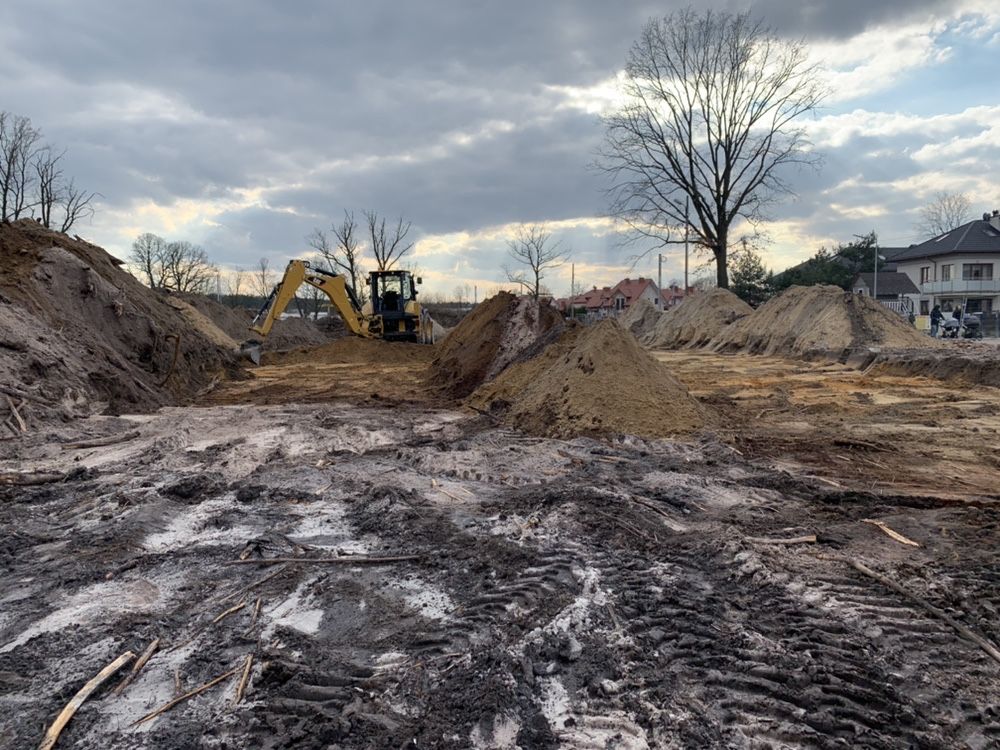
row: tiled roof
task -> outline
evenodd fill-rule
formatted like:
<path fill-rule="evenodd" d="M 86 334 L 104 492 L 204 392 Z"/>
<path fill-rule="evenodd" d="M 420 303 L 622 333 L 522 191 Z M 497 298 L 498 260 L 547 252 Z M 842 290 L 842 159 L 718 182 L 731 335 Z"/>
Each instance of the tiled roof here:
<path fill-rule="evenodd" d="M 895 263 L 911 260 L 954 254 L 980 254 L 993 253 L 1000 254 L 1000 229 L 986 219 L 979 219 L 967 223 L 949 232 L 916 245 L 911 246 L 887 258 Z"/>

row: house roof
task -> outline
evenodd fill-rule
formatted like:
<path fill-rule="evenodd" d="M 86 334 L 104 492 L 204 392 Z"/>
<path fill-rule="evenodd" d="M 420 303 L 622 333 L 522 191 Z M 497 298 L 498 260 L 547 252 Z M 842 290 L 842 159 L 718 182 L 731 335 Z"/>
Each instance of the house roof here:
<path fill-rule="evenodd" d="M 639 298 L 646 288 L 652 285 L 655 290 L 655 283 L 650 279 L 641 277 L 637 279 L 631 279 L 627 278 L 619 282 L 612 289 L 612 295 L 620 293 L 626 298 L 626 302 L 630 305 L 635 300 Z"/>
<path fill-rule="evenodd" d="M 918 294 L 919 290 L 905 273 L 897 272 L 888 272 L 880 271 L 878 275 L 878 292 L 880 296 L 885 295 Z M 861 281 L 871 290 L 874 285 L 874 272 L 858 273 L 852 283 L 852 287 Z"/>
<path fill-rule="evenodd" d="M 895 255 L 887 256 L 893 263 L 953 254 L 982 254 L 991 253 L 1000 254 L 1000 231 L 996 217 L 992 217 L 992 221 L 988 218 L 974 220 L 944 234 L 907 248 Z"/>

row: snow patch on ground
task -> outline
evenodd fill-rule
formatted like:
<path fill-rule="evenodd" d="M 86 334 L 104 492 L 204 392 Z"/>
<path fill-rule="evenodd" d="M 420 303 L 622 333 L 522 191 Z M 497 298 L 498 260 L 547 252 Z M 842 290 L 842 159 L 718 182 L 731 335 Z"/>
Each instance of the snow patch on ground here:
<path fill-rule="evenodd" d="M 112 613 L 116 616 L 132 613 L 149 613 L 161 611 L 181 582 L 182 576 L 177 573 L 154 580 L 140 579 L 136 580 L 102 582 L 87 587 L 69 596 L 62 606 L 31 625 L 11 641 L 0 647 L 0 653 L 8 653 L 32 639 L 44 633 L 57 632 L 71 625 L 86 625 L 101 622 L 106 614 Z"/>
<path fill-rule="evenodd" d="M 313 577 L 302 582 L 290 596 L 268 609 L 264 610 L 263 615 L 271 621 L 263 630 L 261 638 L 268 641 L 279 627 L 291 628 L 307 635 L 315 635 L 318 631 L 324 614 L 323 609 L 313 606 L 315 602 L 311 594 L 306 594 L 307 590 L 317 578 Z"/>

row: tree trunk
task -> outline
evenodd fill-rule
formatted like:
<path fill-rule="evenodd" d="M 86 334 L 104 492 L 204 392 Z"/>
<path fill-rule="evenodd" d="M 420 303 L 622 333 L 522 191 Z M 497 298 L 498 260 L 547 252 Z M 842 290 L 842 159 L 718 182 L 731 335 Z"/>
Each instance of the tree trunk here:
<path fill-rule="evenodd" d="M 720 231 L 717 236 L 717 244 L 713 251 L 715 256 L 717 267 L 717 287 L 725 289 L 729 289 L 727 246 L 727 231 Z"/>

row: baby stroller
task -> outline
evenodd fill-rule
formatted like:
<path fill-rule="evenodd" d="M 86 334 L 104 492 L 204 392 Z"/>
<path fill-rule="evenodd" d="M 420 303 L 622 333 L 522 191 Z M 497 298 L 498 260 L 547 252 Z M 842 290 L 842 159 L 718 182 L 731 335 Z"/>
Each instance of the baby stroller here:
<path fill-rule="evenodd" d="M 950 316 L 941 323 L 941 338 L 958 338 L 962 324 L 956 319 Z"/>
<path fill-rule="evenodd" d="M 962 337 L 968 339 L 979 339 L 983 338 L 982 323 L 979 317 L 975 315 L 967 315 L 962 322 Z"/>

